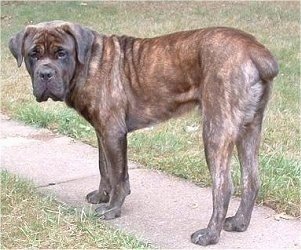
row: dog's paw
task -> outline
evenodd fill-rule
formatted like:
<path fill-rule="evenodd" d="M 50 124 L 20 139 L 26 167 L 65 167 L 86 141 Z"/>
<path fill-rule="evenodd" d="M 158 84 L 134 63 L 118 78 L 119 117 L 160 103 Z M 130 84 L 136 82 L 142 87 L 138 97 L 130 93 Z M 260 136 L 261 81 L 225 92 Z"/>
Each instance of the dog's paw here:
<path fill-rule="evenodd" d="M 107 203 L 105 204 L 101 204 L 95 211 L 100 218 L 105 220 L 109 220 L 114 219 L 121 216 L 121 211 L 120 207 L 112 207 L 108 204 Z"/>
<path fill-rule="evenodd" d="M 99 190 L 94 190 L 96 191 L 90 192 L 90 193 L 86 195 L 86 199 L 88 203 L 94 204 L 105 203 L 109 201 L 109 195 L 103 192 L 100 193 Z"/>
<path fill-rule="evenodd" d="M 191 239 L 192 243 L 204 246 L 211 244 L 216 244 L 219 240 L 219 234 L 213 232 L 207 228 L 205 228 L 197 231 L 191 235 Z"/>
<path fill-rule="evenodd" d="M 237 217 L 235 216 L 226 218 L 223 228 L 225 231 L 233 232 L 231 231 L 239 232 L 243 232 L 247 230 L 249 223 L 250 222 L 246 222 L 243 217 L 237 218 L 239 217 Z"/>

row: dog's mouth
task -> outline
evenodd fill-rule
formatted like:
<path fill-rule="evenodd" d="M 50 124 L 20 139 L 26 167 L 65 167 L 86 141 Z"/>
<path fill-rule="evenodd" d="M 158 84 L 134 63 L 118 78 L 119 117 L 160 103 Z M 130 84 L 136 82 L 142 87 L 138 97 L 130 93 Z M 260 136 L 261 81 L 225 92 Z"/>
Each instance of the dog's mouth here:
<path fill-rule="evenodd" d="M 43 94 L 38 96 L 36 95 L 35 95 L 37 103 L 38 102 L 44 102 L 48 101 L 49 97 L 50 98 L 54 101 L 61 101 L 61 98 L 58 97 L 50 93 L 44 92 Z"/>
<path fill-rule="evenodd" d="M 62 91 L 56 91 L 59 93 L 54 94 L 49 88 L 45 87 L 44 88 L 34 89 L 33 93 L 35 97 L 37 102 L 46 102 L 50 98 L 54 101 L 63 101 L 64 99 L 64 97 Z"/>
<path fill-rule="evenodd" d="M 50 96 L 49 95 L 48 91 L 46 90 L 40 93 L 38 93 L 34 91 L 34 96 L 36 97 L 36 101 L 39 102 L 44 102 L 48 100 Z"/>
<path fill-rule="evenodd" d="M 44 95 L 37 97 L 36 95 L 36 101 L 39 102 L 44 102 L 48 100 L 50 98 L 48 96 Z"/>

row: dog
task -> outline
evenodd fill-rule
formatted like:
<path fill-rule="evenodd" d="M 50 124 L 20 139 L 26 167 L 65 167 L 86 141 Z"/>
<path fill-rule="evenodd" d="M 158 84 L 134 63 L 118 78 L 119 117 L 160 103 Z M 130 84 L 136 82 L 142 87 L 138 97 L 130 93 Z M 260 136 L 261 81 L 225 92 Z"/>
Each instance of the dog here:
<path fill-rule="evenodd" d="M 51 21 L 28 26 L 12 38 L 9 43 L 10 50 L 20 67 L 24 59 L 28 73 L 32 78 L 33 93 L 39 103 L 51 98 L 55 101 L 63 101 L 84 117 L 96 129 L 99 151 L 99 169 L 101 178 L 98 190 L 89 193 L 86 198 L 89 203 L 100 204 L 96 211 L 102 219 L 113 219 L 121 215 L 121 207 L 130 190 L 127 160 L 127 133 L 152 125 L 182 114 L 197 106 L 203 116 L 203 137 L 206 161 L 212 177 L 213 203 L 213 212 L 207 228 L 199 230 L 191 235 L 191 242 L 202 245 L 215 244 L 219 240 L 221 230 L 242 232 L 247 229 L 260 184 L 258 174 L 258 155 L 264 111 L 270 95 L 273 80 L 278 73 L 278 64 L 273 55 L 251 35 L 237 29 L 222 27 L 214 27 L 180 32 L 152 38 L 138 38 L 114 35 L 108 36 L 77 24 L 61 21 Z M 241 167 L 242 195 L 240 206 L 234 216 L 226 218 L 231 192 L 230 161 L 234 145 L 237 149 Z"/>

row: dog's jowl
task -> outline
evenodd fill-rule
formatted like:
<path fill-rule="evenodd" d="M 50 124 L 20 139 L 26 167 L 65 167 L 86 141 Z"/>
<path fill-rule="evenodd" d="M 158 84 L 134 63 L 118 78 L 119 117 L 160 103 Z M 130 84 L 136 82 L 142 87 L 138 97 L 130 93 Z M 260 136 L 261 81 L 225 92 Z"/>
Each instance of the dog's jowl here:
<path fill-rule="evenodd" d="M 213 212 L 207 227 L 192 234 L 191 239 L 193 243 L 204 245 L 217 243 L 222 229 L 229 231 L 245 231 L 249 225 L 252 211 L 259 187 L 258 168 L 258 154 L 263 116 L 271 89 L 273 78 L 278 74 L 278 65 L 271 53 L 252 36 L 239 30 L 221 27 L 180 32 L 159 37 L 141 39 L 125 36 L 107 36 L 76 24 L 60 21 L 52 21 L 28 26 L 10 40 L 9 47 L 20 67 L 24 58 L 26 67 L 32 79 L 33 93 L 37 101 L 46 101 L 50 98 L 56 101 L 62 101 L 79 112 L 96 130 L 98 140 L 100 181 L 99 188 L 86 196 L 88 202 L 100 204 L 96 211 L 103 219 L 112 219 L 121 215 L 121 207 L 130 190 L 127 160 L 127 133 L 168 119 L 181 114 L 197 106 L 203 116 L 203 138 L 207 163 L 212 176 L 213 202 Z M 231 194 L 230 161 L 234 146 L 237 147 L 241 167 L 242 193 L 241 203 L 235 215 L 226 219 L 226 215 Z"/>

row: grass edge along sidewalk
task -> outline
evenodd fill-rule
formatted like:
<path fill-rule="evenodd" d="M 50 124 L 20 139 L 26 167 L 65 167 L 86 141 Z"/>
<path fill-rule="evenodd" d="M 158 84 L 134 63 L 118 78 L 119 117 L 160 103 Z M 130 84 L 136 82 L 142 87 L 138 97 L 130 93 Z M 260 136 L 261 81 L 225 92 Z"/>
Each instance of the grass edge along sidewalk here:
<path fill-rule="evenodd" d="M 82 248 L 97 248 L 114 249 L 119 248 L 135 249 L 133 248 L 145 249 L 150 248 L 150 245 L 135 238 L 135 236 L 126 234 L 104 223 L 95 217 L 92 212 L 88 213 L 58 202 L 51 196 L 39 193 L 32 183 L 24 179 L 15 176 L 5 171 L 1 171 L 1 248 L 67 248 L 71 249 Z"/>

